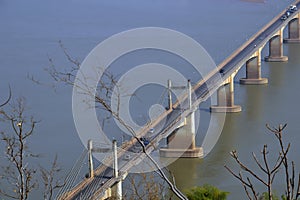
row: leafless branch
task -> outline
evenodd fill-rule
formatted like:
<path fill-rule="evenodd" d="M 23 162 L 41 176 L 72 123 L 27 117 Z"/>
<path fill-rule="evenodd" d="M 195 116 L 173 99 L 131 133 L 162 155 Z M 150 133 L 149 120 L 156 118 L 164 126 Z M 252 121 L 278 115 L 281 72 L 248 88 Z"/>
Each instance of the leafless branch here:
<path fill-rule="evenodd" d="M 224 165 L 224 166 L 231 174 L 242 182 L 242 184 L 248 186 L 246 187 L 250 187 L 249 183 L 245 182 L 244 179 L 243 179 L 238 175 L 233 172 L 227 165 Z"/>
<path fill-rule="evenodd" d="M 248 176 L 247 179 L 247 180 L 250 186 L 250 188 L 254 197 L 255 200 L 259 200 L 258 199 L 259 194 L 257 193 L 256 192 L 253 185 L 250 180 Z"/>
<path fill-rule="evenodd" d="M 298 179 L 298 183 L 296 195 L 296 200 L 300 197 L 300 174 L 299 172 Z"/>
<path fill-rule="evenodd" d="M 244 190 L 246 194 L 249 199 L 250 200 L 252 200 L 252 198 L 248 190 L 248 189 L 247 185 L 243 182 L 241 182 L 243 186 Z M 239 180 L 243 180 L 243 178 L 241 172 L 239 174 Z"/>
<path fill-rule="evenodd" d="M 255 173 L 252 170 L 239 160 L 238 156 L 236 151 L 233 151 L 232 150 L 231 155 L 234 159 L 239 165 L 241 168 L 242 169 L 249 173 L 258 180 L 266 186 L 269 184 L 266 182 Z"/>
<path fill-rule="evenodd" d="M 5 105 L 11 100 L 12 94 L 10 86 L 9 87 L 9 95 L 6 101 L 0 105 L 0 107 L 4 106 Z"/>
<path fill-rule="evenodd" d="M 263 172 L 267 173 L 267 170 L 263 168 L 263 167 L 259 161 L 258 160 L 254 152 L 252 152 L 253 159 L 254 159 L 256 163 Z"/>
<path fill-rule="evenodd" d="M 49 170 L 44 168 L 45 167 L 40 166 L 41 177 L 44 185 L 44 196 L 43 194 L 44 200 L 52 200 L 53 198 L 53 191 L 64 186 L 64 181 L 60 180 L 62 179 L 55 180 L 55 175 L 61 171 L 60 167 L 58 166 L 57 159 L 58 159 L 56 154 L 55 156 L 50 169 Z"/>
<path fill-rule="evenodd" d="M 252 153 L 252 156 L 259 169 L 267 175 L 267 180 L 262 179 L 258 174 L 253 171 L 243 163 L 239 159 L 236 151 L 231 151 L 231 155 L 239 166 L 242 169 L 249 173 L 253 177 L 262 183 L 267 187 L 268 195 L 269 199 L 271 200 L 273 199 L 272 188 L 272 184 L 274 180 L 275 176 L 279 171 L 280 167 L 283 165 L 285 170 L 286 184 L 286 200 L 294 200 L 295 195 L 297 200 L 299 193 L 299 187 L 300 174 L 299 177 L 297 191 L 295 194 L 295 169 L 294 162 L 292 162 L 292 173 L 290 178 L 288 160 L 287 155 L 289 151 L 290 147 L 290 143 L 285 147 L 283 143 L 283 139 L 282 134 L 284 129 L 286 128 L 287 124 L 283 125 L 279 125 L 278 128 L 271 128 L 267 123 L 266 127 L 275 136 L 279 143 L 280 149 L 279 156 L 273 167 L 271 169 L 267 156 L 268 152 L 267 145 L 264 145 L 262 152 L 263 161 L 264 167 L 259 161 L 254 153 Z M 237 174 L 235 173 L 229 168 L 226 165 L 225 168 L 236 178 L 241 182 L 243 186 L 248 198 L 251 199 L 248 189 L 249 188 L 252 190 L 253 196 L 257 198 L 258 196 L 253 187 L 250 181 L 249 177 L 247 177 L 247 181 L 242 177 L 241 173 Z"/>

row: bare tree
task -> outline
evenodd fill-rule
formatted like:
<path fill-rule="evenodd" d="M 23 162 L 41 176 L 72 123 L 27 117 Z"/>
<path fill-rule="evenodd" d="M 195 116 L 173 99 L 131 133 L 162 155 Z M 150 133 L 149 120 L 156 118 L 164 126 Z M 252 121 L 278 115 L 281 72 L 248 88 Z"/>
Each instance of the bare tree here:
<path fill-rule="evenodd" d="M 252 153 L 252 156 L 259 169 L 267 176 L 266 180 L 261 176 L 240 160 L 236 151 L 232 151 L 231 154 L 232 157 L 240 167 L 243 171 L 247 172 L 250 176 L 254 178 L 263 184 L 267 189 L 268 195 L 268 199 L 271 200 L 273 199 L 273 195 L 272 186 L 275 176 L 279 171 L 280 168 L 283 164 L 284 168 L 286 181 L 285 179 L 286 190 L 285 194 L 286 200 L 292 200 L 300 198 L 300 172 L 298 178 L 298 185 L 296 188 L 295 179 L 295 169 L 294 162 L 292 162 L 292 167 L 290 170 L 289 166 L 288 159 L 287 155 L 290 148 L 290 144 L 289 142 L 286 148 L 284 145 L 282 135 L 283 131 L 287 125 L 286 123 L 283 127 L 281 124 L 278 128 L 270 128 L 269 125 L 266 125 L 269 131 L 274 134 L 278 141 L 280 146 L 280 150 L 279 155 L 275 164 L 271 165 L 267 157 L 268 154 L 267 145 L 264 145 L 262 152 L 262 162 L 259 161 L 254 153 Z M 237 173 L 233 172 L 229 167 L 225 165 L 225 168 L 236 178 L 241 182 L 246 193 L 248 198 L 251 200 L 253 199 L 258 200 L 259 198 L 259 193 L 255 189 L 249 177 L 243 177 L 241 172 Z M 289 174 L 292 173 L 292 175 Z"/>
<path fill-rule="evenodd" d="M 54 190 L 58 189 L 64 186 L 64 181 L 63 181 L 60 179 L 55 179 L 55 175 L 59 173 L 61 170 L 61 169 L 58 165 L 57 160 L 58 158 L 56 154 L 55 156 L 50 169 L 47 169 L 41 166 L 40 169 L 42 179 L 44 187 L 44 192 L 43 196 L 44 200 L 52 200 L 53 198 L 53 196 Z"/>
<path fill-rule="evenodd" d="M 0 110 L 0 115 L 3 123 L 8 122 L 8 126 L 2 126 L 8 128 L 8 131 L 1 130 L 1 139 L 4 143 L 5 147 L 4 153 L 7 165 L 0 164 L 2 174 L 0 174 L 0 183 L 7 185 L 7 189 L 0 189 L 0 194 L 8 198 L 23 200 L 28 199 L 31 191 L 38 188 L 38 180 L 36 177 L 38 169 L 30 163 L 30 160 L 39 156 L 29 151 L 27 144 L 34 131 L 36 123 L 37 123 L 32 116 L 28 117 L 26 114 L 26 104 L 24 98 L 18 98 L 15 102 L 11 104 L 10 110 L 6 111 L 4 109 Z M 44 187 L 44 199 L 51 200 L 54 190 L 62 186 L 59 179 L 55 179 L 56 174 L 60 171 L 57 162 L 57 156 L 55 156 L 50 169 L 40 167 L 41 176 Z M 0 106 L 6 105 L 11 98 L 11 91 L 8 100 Z"/>
<path fill-rule="evenodd" d="M 19 98 L 13 106 L 11 112 L 9 113 L 3 110 L 0 110 L 0 115 L 2 116 L 3 120 L 8 121 L 11 125 L 11 130 L 6 132 L 1 132 L 1 139 L 5 144 L 5 155 L 8 162 L 8 166 L 3 166 L 3 174 L 1 175 L 2 179 L 0 180 L 5 180 L 10 186 L 10 188 L 6 190 L 0 189 L 0 194 L 10 198 L 22 200 L 28 199 L 28 195 L 37 185 L 34 175 L 36 174 L 36 170 L 28 163 L 28 159 L 37 156 L 28 151 L 26 143 L 27 139 L 32 135 L 36 122 L 32 117 L 27 117 L 24 112 L 25 108 L 25 102 L 24 98 Z"/>
<path fill-rule="evenodd" d="M 119 90 L 120 86 L 118 84 L 117 77 L 108 71 L 104 71 L 103 74 L 102 79 L 100 80 L 96 89 L 96 95 L 93 94 L 94 88 L 86 84 L 86 80 L 77 80 L 82 84 L 77 86 L 75 82 L 77 72 L 80 71 L 80 62 L 72 58 L 60 41 L 60 45 L 67 59 L 72 65 L 69 69 L 59 70 L 55 67 L 53 60 L 49 58 L 50 63 L 50 67 L 46 69 L 53 79 L 58 83 L 63 83 L 76 88 L 80 89 L 83 94 L 93 97 L 98 107 L 108 113 L 106 119 L 111 117 L 117 120 L 124 128 L 128 130 L 137 141 L 142 147 L 143 151 L 149 160 L 153 163 L 157 170 L 159 174 L 166 182 L 178 198 L 183 199 L 187 199 L 176 187 L 168 178 L 159 165 L 151 156 L 146 150 L 144 144 L 136 134 L 136 132 L 120 117 L 119 113 L 120 103 L 120 99 L 121 95 L 135 95 L 133 94 L 120 94 Z M 117 108 L 113 110 L 110 104 L 110 99 L 113 95 L 117 97 Z M 84 79 L 88 79 L 91 77 L 84 77 Z M 34 80 L 38 83 L 39 81 Z"/>
<path fill-rule="evenodd" d="M 282 163 L 284 167 L 285 175 L 285 179 L 286 189 L 285 193 L 287 200 L 299 199 L 297 198 L 300 197 L 300 172 L 298 175 L 298 185 L 296 189 L 295 180 L 295 166 L 293 161 L 291 162 L 292 166 L 290 170 L 290 168 L 288 160 L 287 153 L 283 154 L 281 153 L 286 151 L 284 150 L 288 151 L 289 147 L 290 147 L 290 143 L 288 143 L 288 147 L 286 148 L 285 147 L 283 142 L 283 138 L 282 137 L 283 131 L 287 125 L 288 124 L 282 125 L 284 126 L 280 125 L 279 126 L 278 128 L 272 128 L 267 124 L 266 126 L 269 131 L 274 134 L 277 139 L 279 143 L 280 149 L 281 149 L 280 152 L 282 160 L 283 160 Z"/>
<path fill-rule="evenodd" d="M 146 199 L 153 200 L 166 199 L 168 195 L 169 196 L 171 195 L 167 193 L 170 191 L 168 187 L 159 177 L 155 176 L 155 173 L 151 172 L 153 173 L 132 174 L 128 176 L 128 184 L 125 184 L 126 188 L 125 189 L 126 193 L 124 194 L 124 198 L 130 200 L 137 199 L 141 200 Z"/>

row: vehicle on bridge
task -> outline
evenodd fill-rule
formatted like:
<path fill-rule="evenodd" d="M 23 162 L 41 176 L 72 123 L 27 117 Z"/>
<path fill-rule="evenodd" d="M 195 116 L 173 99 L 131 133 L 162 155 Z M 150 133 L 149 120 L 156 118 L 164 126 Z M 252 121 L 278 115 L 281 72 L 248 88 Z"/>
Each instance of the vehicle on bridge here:
<path fill-rule="evenodd" d="M 224 69 L 221 69 L 219 70 L 220 74 L 224 75 L 225 71 Z"/>
<path fill-rule="evenodd" d="M 124 156 L 123 160 L 128 161 L 131 159 L 131 155 L 128 154 Z"/>
<path fill-rule="evenodd" d="M 155 130 L 154 128 L 150 128 L 148 132 L 149 134 L 153 134 Z"/>
<path fill-rule="evenodd" d="M 296 5 L 290 5 L 286 12 L 281 18 L 281 20 L 286 20 L 291 14 L 292 13 L 296 12 L 298 9 Z"/>
<path fill-rule="evenodd" d="M 297 6 L 295 5 L 290 5 L 290 8 L 289 6 L 288 11 L 292 13 L 296 11 L 297 11 Z"/>
<path fill-rule="evenodd" d="M 287 19 L 287 16 L 285 14 L 281 17 L 281 21 L 282 19 L 283 21 Z"/>
<path fill-rule="evenodd" d="M 291 14 L 291 12 L 290 11 L 286 11 L 286 12 L 281 18 L 281 20 L 286 20 Z"/>
<path fill-rule="evenodd" d="M 145 138 L 141 138 L 141 140 L 146 147 L 150 142 L 149 139 Z"/>

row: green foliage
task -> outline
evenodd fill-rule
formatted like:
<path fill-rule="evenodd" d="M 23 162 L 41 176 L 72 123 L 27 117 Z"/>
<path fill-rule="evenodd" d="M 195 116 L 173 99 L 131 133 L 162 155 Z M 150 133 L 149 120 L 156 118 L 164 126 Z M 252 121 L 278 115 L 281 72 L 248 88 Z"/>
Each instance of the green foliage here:
<path fill-rule="evenodd" d="M 191 189 L 185 191 L 185 193 L 189 200 L 226 200 L 227 196 L 230 193 L 228 192 L 222 191 L 215 187 L 207 184 L 204 184 L 206 185 L 191 188 Z"/>
<path fill-rule="evenodd" d="M 284 195 L 281 196 L 281 199 L 275 194 L 277 193 L 273 193 L 272 197 L 273 195 L 273 198 L 271 199 L 275 200 L 287 200 L 287 197 Z M 269 193 L 266 192 L 262 193 L 262 194 L 259 198 L 259 200 L 269 200 L 268 194 Z"/>
<path fill-rule="evenodd" d="M 284 195 L 281 196 L 282 200 L 287 200 L 287 197 Z"/>

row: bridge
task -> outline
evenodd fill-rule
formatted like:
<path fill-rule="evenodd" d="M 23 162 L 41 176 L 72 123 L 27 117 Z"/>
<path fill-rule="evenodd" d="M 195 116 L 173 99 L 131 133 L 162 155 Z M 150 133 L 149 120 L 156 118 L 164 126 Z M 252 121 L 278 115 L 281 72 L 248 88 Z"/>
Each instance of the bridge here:
<path fill-rule="evenodd" d="M 241 112 L 241 106 L 234 104 L 234 79 L 239 70 L 246 64 L 246 77 L 240 80 L 240 84 L 267 84 L 269 79 L 261 77 L 261 51 L 268 43 L 269 55 L 263 59 L 267 62 L 283 62 L 288 61 L 288 57 L 283 55 L 283 43 L 300 43 L 300 13 L 299 9 L 293 10 L 287 18 L 282 18 L 286 13 L 287 9 L 285 9 L 280 13 L 227 58 L 205 77 L 193 86 L 188 80 L 185 94 L 179 97 L 174 104 L 169 91 L 169 108 L 150 124 L 144 127 L 129 141 L 123 143 L 117 151 L 115 140 L 111 149 L 100 149 L 91 141 L 89 141 L 88 150 L 85 150 L 74 166 L 67 178 L 66 185 L 57 195 L 57 199 L 61 200 L 90 199 L 105 199 L 111 197 L 112 193 L 112 187 L 116 188 L 116 197 L 121 200 L 122 194 L 122 182 L 126 177 L 129 170 L 144 159 L 149 158 L 149 154 L 156 149 L 157 145 L 163 138 L 167 138 L 167 148 L 160 148 L 160 155 L 164 157 L 200 157 L 204 154 L 202 148 L 195 145 L 195 111 L 201 103 L 208 99 L 212 94 L 212 92 L 217 92 L 217 105 L 209 107 L 211 112 Z M 71 177 L 76 177 L 78 171 L 83 160 L 88 155 L 89 161 L 89 174 L 86 178 L 74 186 Z M 111 156 L 109 156 L 102 162 L 107 165 L 100 165 L 97 169 L 93 169 L 92 153 L 98 151 L 112 151 Z M 165 125 L 163 129 L 157 133 L 152 134 L 146 145 L 143 140 L 151 130 L 156 128 L 162 120 L 165 120 Z M 288 29 L 288 38 L 283 39 L 283 32 L 286 26 Z M 300 0 L 296 0 L 293 4 L 300 9 Z M 168 86 L 170 92 L 172 88 L 172 84 L 169 80 Z M 136 152 L 133 156 L 129 156 L 127 152 Z M 153 167 L 157 167 L 154 160 Z"/>

